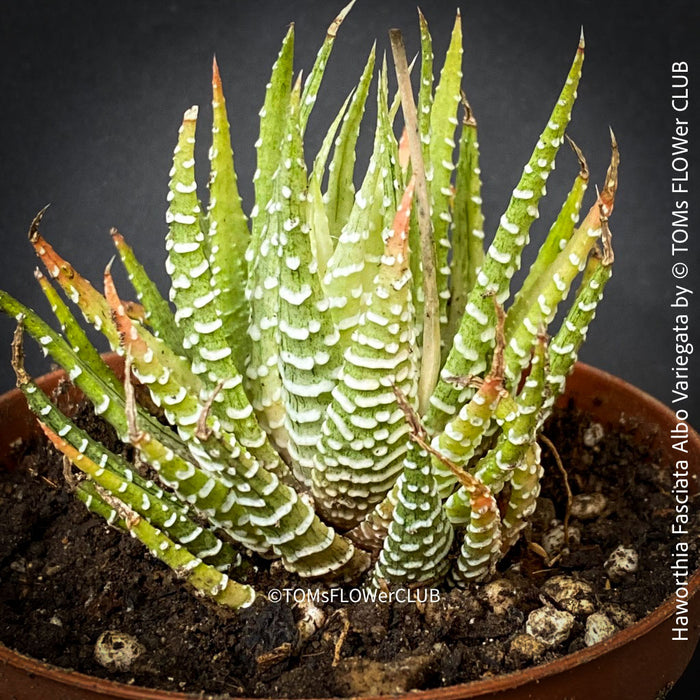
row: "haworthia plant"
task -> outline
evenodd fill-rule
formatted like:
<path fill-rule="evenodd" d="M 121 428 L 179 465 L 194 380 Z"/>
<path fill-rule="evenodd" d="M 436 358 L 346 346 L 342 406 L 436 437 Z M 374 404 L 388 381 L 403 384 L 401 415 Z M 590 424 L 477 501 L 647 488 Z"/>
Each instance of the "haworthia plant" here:
<path fill-rule="evenodd" d="M 176 142 L 168 192 L 166 248 L 170 290 L 164 297 L 119 231 L 111 234 L 138 301 L 130 303 L 106 267 L 102 294 L 60 255 L 39 231 L 43 210 L 31 224 L 29 239 L 48 274 L 35 274 L 61 329 L 57 331 L 9 294 L 0 291 L 0 308 L 18 321 L 13 358 L 18 384 L 52 444 L 79 470 L 70 484 L 86 507 L 137 538 L 199 594 L 229 608 L 250 605 L 257 592 L 236 580 L 260 554 L 302 577 L 330 578 L 381 587 L 447 583 L 463 586 L 488 579 L 521 532 L 536 505 L 542 471 L 538 440 L 556 399 L 561 394 L 609 278 L 613 259 L 608 221 L 614 206 L 619 158 L 616 142 L 604 187 L 579 225 L 579 213 L 590 174 L 578 146 L 579 172 L 523 284 L 509 305 L 510 287 L 571 116 L 583 61 L 582 38 L 562 91 L 486 250 L 476 122 L 462 89 L 462 28 L 458 14 L 437 81 L 428 21 L 420 14 L 421 68 L 416 108 L 401 36 L 391 32 L 406 128 L 395 123 L 400 101 L 391 98 L 386 60 L 376 69 L 374 46 L 351 94 L 330 122 L 318 154 L 306 152 L 305 133 L 337 35 L 351 2 L 332 22 L 306 82 L 293 78 L 294 26 L 285 35 L 261 106 L 253 205 L 248 216 L 239 195 L 221 76 L 213 62 L 213 118 L 206 208 L 195 180 L 196 106 L 186 110 Z M 22 335 L 27 334 L 52 356 L 154 477 L 150 479 L 74 425 L 33 382 L 22 365 Z M 104 362 L 54 283 L 126 360 L 123 380 Z M 377 108 L 372 153 L 355 190 L 356 150 L 366 104 L 375 90 Z M 550 341 L 547 332 L 580 276 L 575 295 Z"/>

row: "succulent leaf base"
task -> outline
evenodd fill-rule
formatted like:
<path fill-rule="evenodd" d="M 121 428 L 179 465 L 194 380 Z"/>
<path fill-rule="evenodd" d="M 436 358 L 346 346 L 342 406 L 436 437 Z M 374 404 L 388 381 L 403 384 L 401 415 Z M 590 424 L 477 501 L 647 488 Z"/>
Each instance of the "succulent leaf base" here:
<path fill-rule="evenodd" d="M 254 206 L 247 217 L 238 193 L 226 108 L 217 63 L 213 67 L 213 121 L 207 208 L 200 203 L 194 158 L 197 106 L 185 111 L 175 148 L 168 195 L 166 250 L 170 290 L 166 301 L 117 230 L 111 234 L 138 301 L 127 302 L 106 267 L 101 293 L 61 256 L 40 233 L 41 212 L 31 225 L 30 240 L 48 275 L 36 275 L 62 330 L 56 331 L 9 294 L 0 291 L 0 308 L 19 321 L 12 354 L 19 385 L 50 441 L 79 471 L 74 493 L 92 511 L 129 532 L 198 592 L 227 607 L 249 606 L 257 592 L 241 581 L 258 553 L 300 576 L 379 587 L 445 583 L 462 586 L 488 579 L 534 512 L 541 476 L 539 435 L 574 363 L 612 270 L 609 224 L 617 185 L 618 154 L 614 136 L 609 175 L 581 223 L 578 216 L 590 174 L 580 150 L 571 142 L 581 168 L 520 290 L 510 299 L 510 280 L 517 269 L 557 154 L 565 139 L 583 63 L 583 37 L 555 106 L 486 249 L 481 207 L 477 123 L 461 89 L 462 31 L 458 13 L 440 77 L 434 80 L 432 42 L 426 19 L 420 14 L 421 62 L 416 106 L 400 35 L 391 34 L 399 90 L 393 96 L 386 60 L 377 68 L 373 47 L 356 88 L 342 106 L 312 162 L 304 147 L 304 134 L 346 7 L 332 24 L 305 82 L 293 75 L 294 27 L 290 27 L 272 71 L 260 117 Z M 28 334 L 58 363 L 137 457 L 134 464 L 111 452 L 72 423 L 34 383 L 23 367 L 22 335 Z M 62 290 L 126 361 L 124 382 L 106 364 L 55 287 Z M 375 93 L 377 109 L 373 151 L 358 189 L 354 189 L 355 151 L 366 102 Z M 573 299 L 558 328 L 548 330 L 573 287 Z M 399 134 L 399 107 L 407 127 Z"/>

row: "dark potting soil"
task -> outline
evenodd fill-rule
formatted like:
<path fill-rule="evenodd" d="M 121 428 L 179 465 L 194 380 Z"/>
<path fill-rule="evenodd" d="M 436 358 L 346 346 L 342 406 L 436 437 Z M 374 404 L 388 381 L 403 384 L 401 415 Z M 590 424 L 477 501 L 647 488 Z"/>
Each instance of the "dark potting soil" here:
<path fill-rule="evenodd" d="M 593 628 L 624 628 L 649 612 L 674 591 L 671 521 L 675 513 L 670 472 L 659 465 L 653 437 L 628 424 L 608 433 L 571 407 L 556 412 L 544 432 L 557 447 L 576 498 L 569 526 L 569 545 L 562 550 L 562 525 L 567 501 L 563 478 L 547 447 L 543 447 L 544 480 L 540 501 L 530 529 L 499 567 L 496 583 L 467 590 L 442 588 L 439 601 L 318 603 L 315 609 L 284 602 L 273 603 L 261 595 L 249 609 L 231 613 L 192 596 L 171 571 L 147 554 L 142 545 L 88 513 L 66 487 L 61 458 L 43 440 L 16 446 L 17 470 L 0 474 L 0 641 L 13 649 L 56 665 L 123 682 L 182 691 L 228 695 L 300 697 L 351 696 L 436 687 L 497 675 L 551 660 L 595 642 Z M 259 592 L 288 588 L 325 590 L 322 584 L 301 581 L 260 559 L 252 582 Z M 123 450 L 112 431 L 83 406 L 76 421 L 117 451 Z M 621 544 L 639 555 L 636 572 L 615 574 L 607 559 Z M 96 657 L 96 649 L 133 652 L 122 666 Z M 555 617 L 538 627 L 532 612 L 543 607 Z M 690 508 L 695 514 L 690 542 L 698 543 L 700 509 Z M 557 637 L 554 620 L 564 616 L 566 630 Z M 697 543 L 689 553 L 691 570 L 698 565 Z M 300 623 L 303 615 L 316 615 L 316 625 Z M 552 552 L 548 560 L 538 543 Z"/>

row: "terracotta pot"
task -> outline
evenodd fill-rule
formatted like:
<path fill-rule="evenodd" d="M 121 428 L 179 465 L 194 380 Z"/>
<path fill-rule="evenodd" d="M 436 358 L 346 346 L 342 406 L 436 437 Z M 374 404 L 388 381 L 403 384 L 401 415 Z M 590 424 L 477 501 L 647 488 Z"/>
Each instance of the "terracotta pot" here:
<path fill-rule="evenodd" d="M 641 621 L 598 644 L 549 663 L 500 677 L 435 690 L 411 692 L 411 700 L 434 699 L 445 700 L 494 697 L 498 700 L 552 700 L 571 699 L 640 700 L 657 698 L 679 678 L 688 664 L 700 636 L 700 571 L 689 580 L 690 616 L 689 642 L 672 641 L 676 607 L 675 598 L 669 599 Z M 18 654 L 0 645 L 0 697 L 18 700 L 71 700 L 105 698 L 129 698 L 143 700 L 191 698 L 195 696 L 129 686 L 66 671 Z M 669 463 L 675 462 L 670 432 L 677 425 L 674 413 L 659 402 L 619 379 L 580 363 L 569 381 L 565 398 L 573 398 L 579 408 L 589 411 L 603 424 L 612 425 L 630 418 L 638 419 L 649 431 L 657 434 L 659 446 L 669 455 Z M 8 468 L 9 445 L 18 438 L 26 438 L 36 431 L 20 393 L 16 390 L 0 397 L 0 424 L 3 430 L 0 445 L 0 464 Z M 700 436 L 692 430 L 689 437 L 691 473 L 695 476 L 693 490 L 697 493 L 700 473 Z M 44 388 L 52 388 L 64 373 L 54 372 L 40 380 Z M 109 362 L 118 364 L 119 360 L 113 356 Z"/>

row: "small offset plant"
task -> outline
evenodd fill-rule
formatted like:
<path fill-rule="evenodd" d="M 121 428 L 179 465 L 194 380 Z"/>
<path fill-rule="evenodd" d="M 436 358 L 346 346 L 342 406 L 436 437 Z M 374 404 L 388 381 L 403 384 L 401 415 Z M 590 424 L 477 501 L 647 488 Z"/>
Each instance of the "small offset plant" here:
<path fill-rule="evenodd" d="M 85 476 L 75 482 L 75 494 L 91 510 L 130 533 L 200 593 L 233 608 L 251 604 L 257 592 L 244 582 L 254 552 L 274 559 L 299 576 L 383 587 L 447 583 L 459 586 L 486 580 L 516 540 L 536 505 L 542 471 L 539 443 L 542 427 L 570 372 L 611 272 L 612 253 L 607 222 L 615 200 L 618 160 L 616 142 L 604 187 L 579 225 L 579 212 L 590 174 L 580 150 L 571 142 L 581 168 L 520 290 L 510 302 L 510 286 L 570 119 L 585 51 L 582 37 L 559 98 L 485 251 L 477 125 L 461 88 L 462 32 L 458 14 L 439 79 L 434 80 L 432 43 L 426 20 L 420 15 L 421 62 L 416 106 L 400 34 L 390 33 L 399 91 L 390 95 L 387 61 L 377 68 L 373 48 L 359 82 L 335 118 L 309 168 L 303 139 L 335 37 L 350 5 L 333 21 L 306 81 L 293 76 L 294 27 L 290 27 L 272 71 L 260 117 L 254 207 L 247 217 L 238 193 L 225 103 L 216 61 L 213 67 L 213 122 L 207 208 L 199 201 L 194 158 L 197 106 L 185 111 L 170 173 L 166 243 L 170 293 L 166 301 L 116 229 L 111 236 L 139 301 L 127 303 L 106 267 L 102 294 L 57 253 L 39 231 L 42 211 L 31 225 L 30 241 L 49 275 L 36 275 L 62 330 L 60 334 L 6 292 L 0 292 L 0 307 L 19 321 L 12 354 L 18 383 L 51 442 Z M 107 449 L 60 412 L 23 369 L 22 336 L 26 332 L 52 356 L 135 454 L 134 464 Z M 57 285 L 126 360 L 123 381 L 101 359 L 53 283 Z M 355 150 L 366 101 L 377 94 L 373 152 L 358 190 L 354 187 Z M 571 305 L 550 339 L 548 328 L 579 277 Z M 406 126 L 397 140 L 399 107 Z"/>

